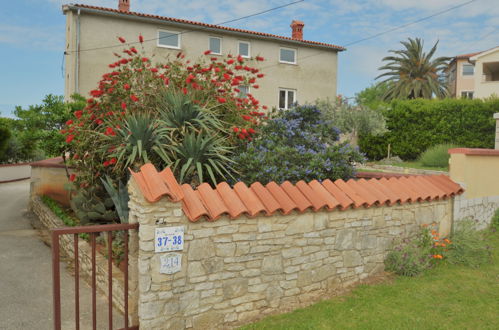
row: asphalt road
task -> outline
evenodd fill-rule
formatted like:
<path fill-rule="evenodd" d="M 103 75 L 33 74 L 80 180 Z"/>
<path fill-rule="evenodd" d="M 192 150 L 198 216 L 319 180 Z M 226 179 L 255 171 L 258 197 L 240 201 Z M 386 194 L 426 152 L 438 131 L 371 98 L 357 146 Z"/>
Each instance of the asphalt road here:
<path fill-rule="evenodd" d="M 29 193 L 29 180 L 0 184 L 0 329 L 53 329 L 52 306 L 52 281 L 51 250 L 40 238 L 38 231 L 32 228 L 29 214 L 26 213 Z M 74 329 L 74 280 L 65 265 L 61 263 L 62 328 L 63 329 Z M 91 329 L 91 289 L 80 280 L 81 329 Z M 107 328 L 107 300 L 99 295 L 97 308 L 98 324 L 99 329 Z M 122 316 L 115 311 L 114 316 L 115 329 L 123 326 Z"/>

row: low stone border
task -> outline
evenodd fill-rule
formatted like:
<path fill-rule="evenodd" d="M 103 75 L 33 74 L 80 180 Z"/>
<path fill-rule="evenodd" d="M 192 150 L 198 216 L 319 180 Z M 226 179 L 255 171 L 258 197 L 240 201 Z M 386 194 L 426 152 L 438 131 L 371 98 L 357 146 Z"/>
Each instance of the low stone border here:
<path fill-rule="evenodd" d="M 358 167 L 357 170 L 360 172 L 364 170 L 379 170 L 394 173 L 408 174 L 427 175 L 431 175 L 448 174 L 448 172 L 435 170 L 430 170 L 410 168 L 402 167 L 391 165 L 383 165 L 373 164 L 371 165 L 363 165 Z"/>
<path fill-rule="evenodd" d="M 43 202 L 38 196 L 33 196 L 30 201 L 31 209 L 38 217 L 41 223 L 48 229 L 67 227 Z M 113 276 L 113 305 L 122 313 L 124 313 L 124 276 L 121 270 L 113 264 L 112 268 Z M 89 281 L 92 271 L 91 256 L 91 248 L 89 243 L 82 239 L 79 239 L 78 246 L 80 273 L 81 277 Z M 108 274 L 107 270 L 108 266 L 107 259 L 98 252 L 96 255 L 96 281 L 98 290 L 107 297 L 108 289 Z M 73 235 L 62 235 L 60 238 L 60 246 L 62 253 L 66 255 L 72 260 L 74 266 L 74 240 Z"/>

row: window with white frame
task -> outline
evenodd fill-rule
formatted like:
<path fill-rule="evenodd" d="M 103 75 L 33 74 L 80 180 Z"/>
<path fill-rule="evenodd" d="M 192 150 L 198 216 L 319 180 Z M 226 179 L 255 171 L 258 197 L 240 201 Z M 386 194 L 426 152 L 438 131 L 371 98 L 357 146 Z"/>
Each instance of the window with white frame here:
<path fill-rule="evenodd" d="M 284 48 L 280 48 L 280 51 L 279 60 L 281 63 L 296 64 L 296 49 Z"/>
<path fill-rule="evenodd" d="M 464 63 L 462 67 L 462 75 L 465 76 L 470 76 L 474 75 L 474 66 L 472 64 Z"/>
<path fill-rule="evenodd" d="M 461 94 L 461 98 L 472 99 L 473 99 L 473 96 L 474 92 L 472 91 L 462 91 Z"/>
<path fill-rule="evenodd" d="M 296 90 L 288 89 L 279 89 L 279 109 L 290 109 L 292 106 L 296 101 Z"/>
<path fill-rule="evenodd" d="M 180 35 L 178 32 L 163 30 L 158 30 L 158 34 L 157 45 L 159 47 L 172 48 L 179 49 L 180 47 Z"/>
<path fill-rule="evenodd" d="M 222 39 L 217 37 L 209 37 L 209 50 L 210 50 L 212 54 L 219 55 L 223 54 L 222 53 Z"/>
<path fill-rule="evenodd" d="M 245 58 L 250 58 L 250 44 L 249 42 L 239 41 L 238 48 L 238 55 L 240 55 Z"/>
<path fill-rule="evenodd" d="M 248 93 L 250 93 L 250 87 L 247 85 L 239 85 L 238 88 L 240 91 L 238 95 L 239 98 L 246 98 Z"/>

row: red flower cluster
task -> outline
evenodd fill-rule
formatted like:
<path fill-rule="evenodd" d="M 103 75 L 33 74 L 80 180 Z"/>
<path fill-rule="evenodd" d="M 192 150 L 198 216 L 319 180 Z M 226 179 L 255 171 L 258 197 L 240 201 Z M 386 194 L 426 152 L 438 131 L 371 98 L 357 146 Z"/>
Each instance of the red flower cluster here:
<path fill-rule="evenodd" d="M 85 139 L 89 139 L 90 132 L 95 131 L 107 136 L 115 136 L 126 112 L 132 112 L 142 108 L 156 88 L 168 87 L 192 96 L 193 102 L 207 108 L 217 109 L 223 117 L 224 121 L 233 125 L 233 137 L 250 142 L 256 133 L 255 127 L 259 124 L 267 107 L 261 106 L 258 100 L 251 94 L 241 95 L 240 86 L 250 86 L 258 90 L 257 79 L 265 77 L 257 68 L 251 66 L 251 61 L 240 56 L 212 57 L 209 61 L 189 62 L 182 53 L 178 53 L 175 59 L 166 65 L 153 65 L 152 61 L 138 52 L 135 47 L 128 47 L 119 54 L 114 55 L 118 58 L 108 66 L 113 70 L 103 75 L 96 89 L 92 90 L 85 108 L 74 112 L 74 118 L 67 121 L 65 129 L 61 130 L 74 153 L 71 158 L 74 163 L 81 164 L 75 167 L 78 171 L 78 177 L 72 177 L 80 185 L 87 185 L 98 176 L 109 170 L 104 170 L 117 162 L 116 146 L 109 148 L 105 158 L 100 154 L 88 152 L 90 147 L 84 145 Z M 91 176 L 83 174 L 90 158 L 96 167 Z M 138 35 L 139 42 L 144 43 L 143 35 Z M 126 40 L 119 36 L 118 41 L 125 44 Z M 255 61 L 262 61 L 263 57 L 256 57 Z M 205 55 L 212 54 L 206 50 Z"/>

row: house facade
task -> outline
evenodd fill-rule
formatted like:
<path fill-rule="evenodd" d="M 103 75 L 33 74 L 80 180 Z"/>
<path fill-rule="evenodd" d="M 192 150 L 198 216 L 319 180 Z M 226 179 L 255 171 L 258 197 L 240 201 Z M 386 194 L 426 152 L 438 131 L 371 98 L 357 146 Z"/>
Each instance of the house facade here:
<path fill-rule="evenodd" d="M 252 63 L 266 75 L 259 82 L 260 88 L 256 90 L 249 90 L 263 105 L 287 109 L 295 102 L 303 103 L 312 102 L 319 98 L 336 98 L 338 52 L 345 49 L 339 46 L 312 41 L 303 40 L 303 22 L 293 21 L 291 25 L 291 36 L 287 37 L 179 19 L 132 12 L 129 0 L 118 0 L 118 9 L 105 8 L 85 5 L 63 5 L 63 12 L 66 16 L 65 98 L 76 92 L 85 95 L 95 88 L 102 74 L 109 71 L 108 64 L 116 61 L 113 52 L 118 52 L 123 48 L 116 37 L 122 37 L 129 41 L 135 42 L 141 34 L 145 40 L 142 45 L 146 54 L 152 58 L 154 62 L 164 62 L 181 52 L 189 59 L 196 60 L 207 50 L 211 50 L 213 56 L 241 55 L 251 60 L 257 56 L 265 57 L 265 61 Z"/>
<path fill-rule="evenodd" d="M 451 97 L 460 98 L 486 98 L 494 95 L 499 97 L 499 47 L 485 51 L 455 56 L 452 60 L 447 71 L 448 86 Z"/>

